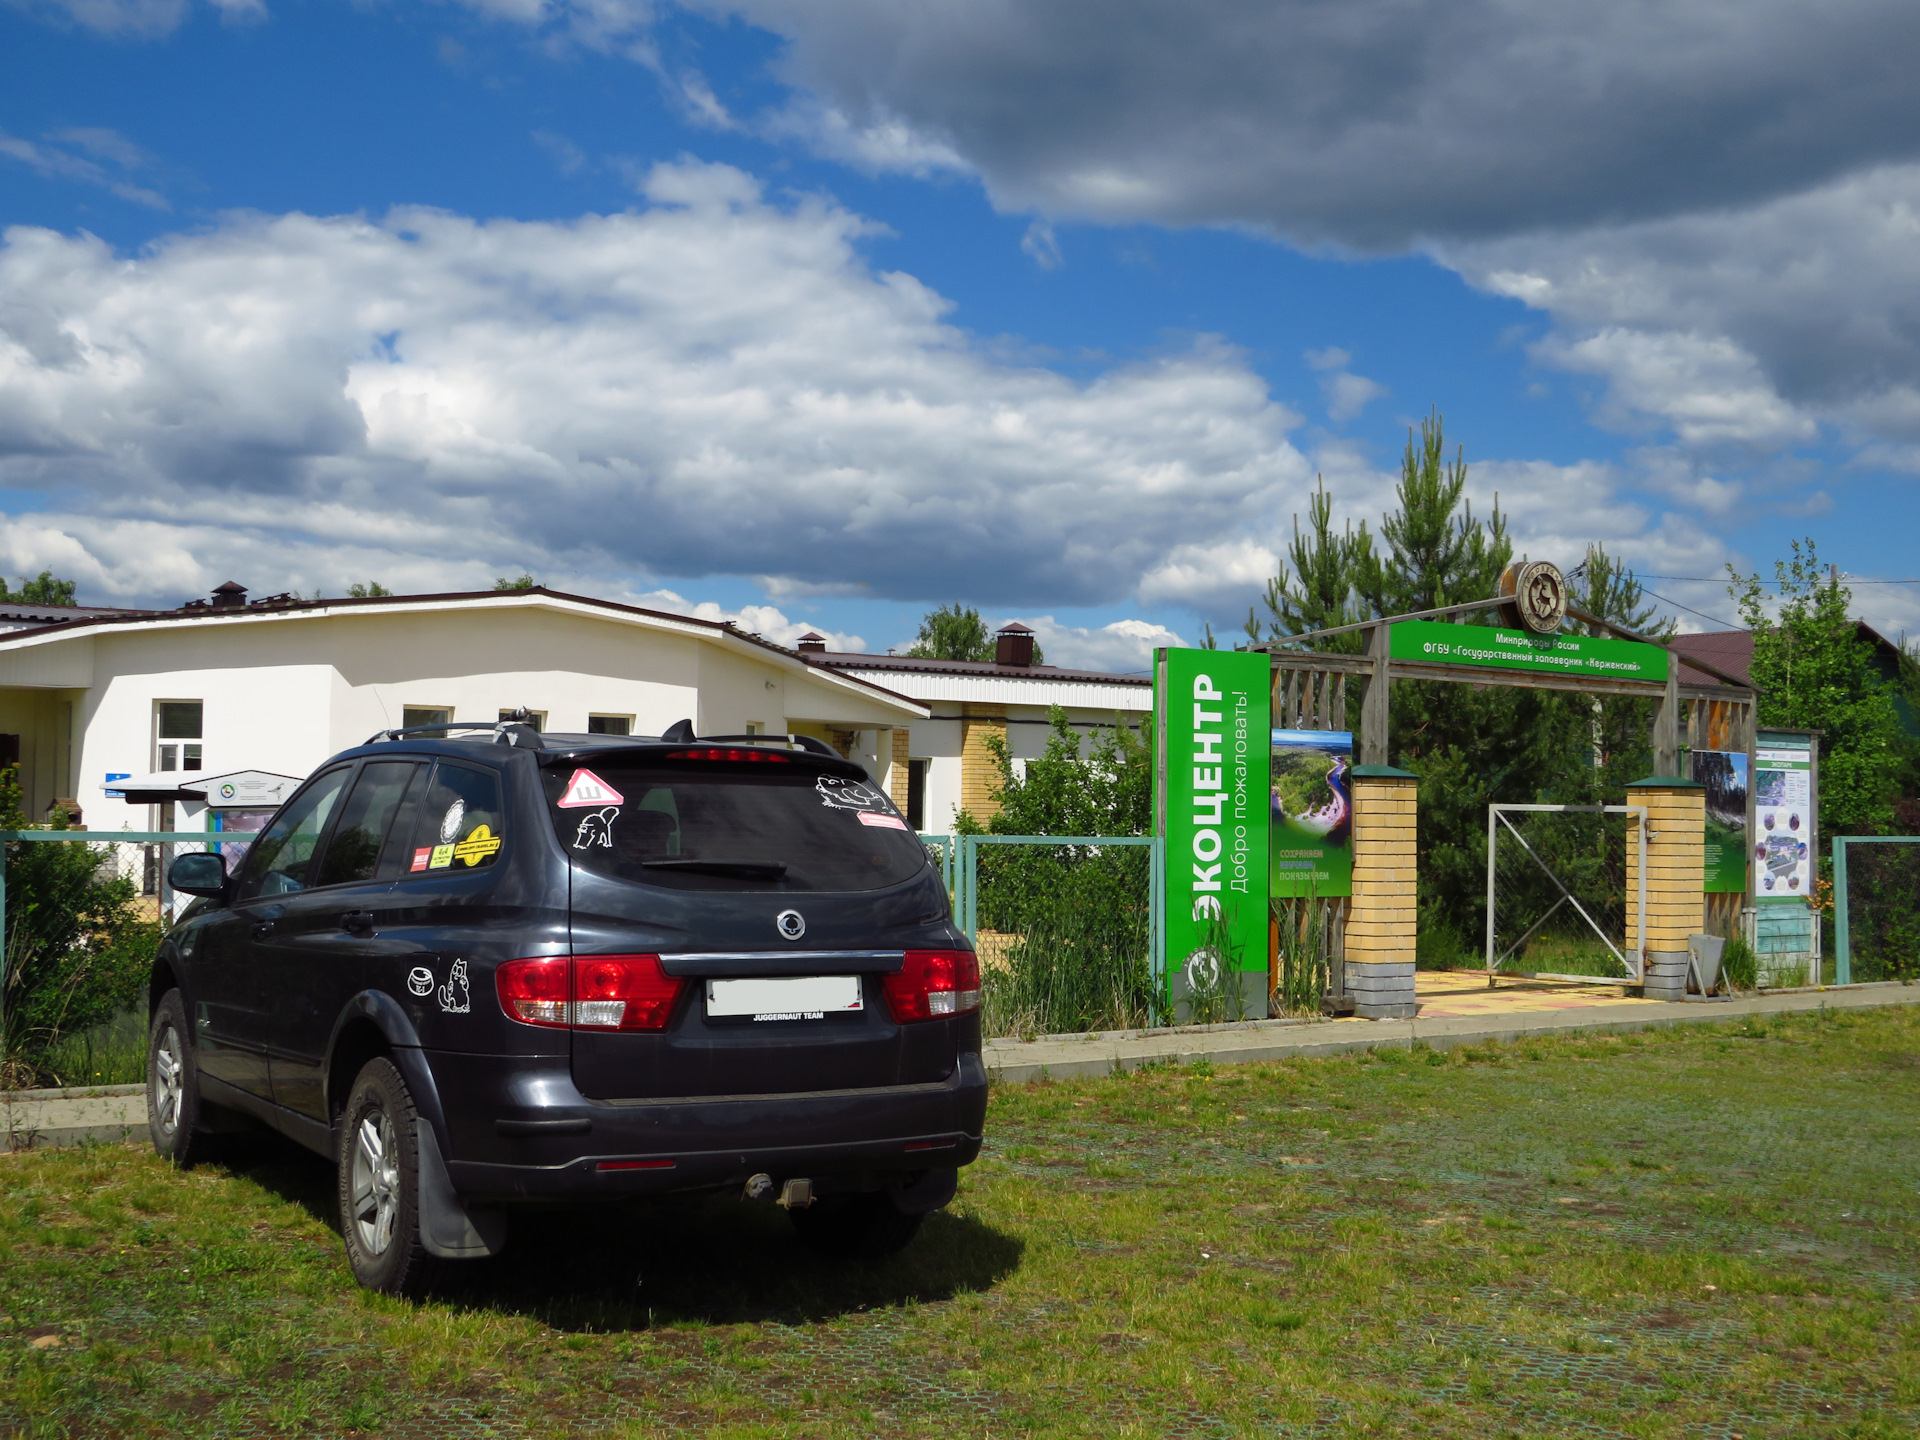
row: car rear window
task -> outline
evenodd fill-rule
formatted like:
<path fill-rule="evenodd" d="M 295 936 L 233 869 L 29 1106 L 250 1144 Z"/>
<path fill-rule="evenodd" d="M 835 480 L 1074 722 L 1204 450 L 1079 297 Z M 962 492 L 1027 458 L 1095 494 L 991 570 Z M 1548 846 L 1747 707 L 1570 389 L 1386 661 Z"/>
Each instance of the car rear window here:
<path fill-rule="evenodd" d="M 507 834 L 498 773 L 443 760 L 436 764 L 423 806 L 419 808 L 406 861 L 406 874 L 462 873 L 495 865 Z"/>
<path fill-rule="evenodd" d="M 929 863 L 923 846 L 883 793 L 869 784 L 804 769 L 722 762 L 637 766 L 601 762 L 591 767 L 555 767 L 544 776 L 555 831 L 576 865 L 596 873 L 664 888 L 709 891 L 867 891 L 898 884 L 920 872 Z"/>

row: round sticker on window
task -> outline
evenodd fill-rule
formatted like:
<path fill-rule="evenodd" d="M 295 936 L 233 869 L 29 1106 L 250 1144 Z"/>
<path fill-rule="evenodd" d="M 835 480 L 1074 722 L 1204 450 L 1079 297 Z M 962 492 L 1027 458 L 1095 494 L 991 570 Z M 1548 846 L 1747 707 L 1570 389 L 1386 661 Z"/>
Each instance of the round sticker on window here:
<path fill-rule="evenodd" d="M 459 834 L 465 813 L 465 805 L 463 800 L 455 799 L 445 812 L 439 828 L 440 837 L 443 843 L 453 843 Z"/>

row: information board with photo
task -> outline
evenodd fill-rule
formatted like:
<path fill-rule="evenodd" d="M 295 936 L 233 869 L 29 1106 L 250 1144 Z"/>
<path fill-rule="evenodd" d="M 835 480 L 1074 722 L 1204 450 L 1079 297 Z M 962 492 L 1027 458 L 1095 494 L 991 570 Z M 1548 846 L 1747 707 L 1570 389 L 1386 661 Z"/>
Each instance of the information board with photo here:
<path fill-rule="evenodd" d="M 1270 893 L 1273 897 L 1343 897 L 1352 894 L 1352 805 L 1350 783 L 1353 737 L 1350 731 L 1275 730 L 1271 731 L 1271 798 Z"/>
<path fill-rule="evenodd" d="M 1747 832 L 1747 808 L 1749 796 L 1748 756 L 1745 752 L 1691 751 L 1691 778 L 1704 787 L 1706 812 L 1703 865 L 1704 893 L 1743 893 L 1747 886 L 1749 843 Z"/>

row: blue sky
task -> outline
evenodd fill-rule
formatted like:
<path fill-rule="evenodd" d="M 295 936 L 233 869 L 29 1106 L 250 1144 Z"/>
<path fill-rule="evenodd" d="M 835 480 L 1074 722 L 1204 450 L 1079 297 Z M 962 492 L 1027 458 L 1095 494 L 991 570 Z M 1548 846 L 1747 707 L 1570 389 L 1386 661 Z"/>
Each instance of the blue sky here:
<path fill-rule="evenodd" d="M 748 0 L 735 4 L 78 0 L 0 8 L 0 567 L 75 575 L 90 602 L 174 604 L 227 577 L 269 591 L 462 588 L 526 568 L 552 585 L 732 617 L 783 641 L 812 626 L 871 650 L 904 643 L 929 606 L 955 597 L 1038 626 L 1053 659 L 1137 669 L 1151 644 L 1236 626 L 1319 472 L 1345 515 L 1378 523 L 1409 424 L 1435 406 L 1469 458 L 1481 508 L 1497 489 L 1524 551 L 1570 563 L 1597 539 L 1649 576 L 1702 577 L 1770 564 L 1800 534 L 1853 576 L 1911 578 L 1920 413 L 1920 272 L 1908 73 L 1914 31 L 1897 6 L 1829 6 L 1813 41 L 1801 6 L 1746 7 L 1747 34 L 1727 40 L 1710 3 L 1622 7 L 1604 28 L 1551 6 L 1354 6 L 1338 35 L 1313 5 L 1005 0 L 960 7 Z M 1920 586 L 1861 585 L 1861 610 L 1891 630 L 1920 629 Z M 1649 582 L 1684 606 L 1730 619 L 1723 585 L 1684 578 Z M 1551 72 L 1564 51 L 1593 93 Z"/>

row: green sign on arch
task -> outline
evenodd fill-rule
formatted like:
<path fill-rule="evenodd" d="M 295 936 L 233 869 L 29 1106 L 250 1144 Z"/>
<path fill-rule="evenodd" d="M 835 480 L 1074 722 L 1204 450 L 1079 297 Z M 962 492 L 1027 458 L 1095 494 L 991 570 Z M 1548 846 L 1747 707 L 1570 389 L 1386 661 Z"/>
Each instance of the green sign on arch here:
<path fill-rule="evenodd" d="M 1271 663 L 1267 654 L 1172 648 L 1155 651 L 1156 758 L 1155 820 L 1165 845 L 1166 998 L 1181 1019 L 1198 1009 L 1263 1018 L 1267 1010 L 1270 705 Z"/>
<path fill-rule="evenodd" d="M 1568 634 L 1542 635 L 1496 627 L 1461 625 L 1429 621 L 1403 621 L 1390 625 L 1389 654 L 1393 660 L 1499 668 L 1600 679 L 1625 679 L 1663 683 L 1668 679 L 1669 653 L 1663 647 L 1639 642 Z"/>

